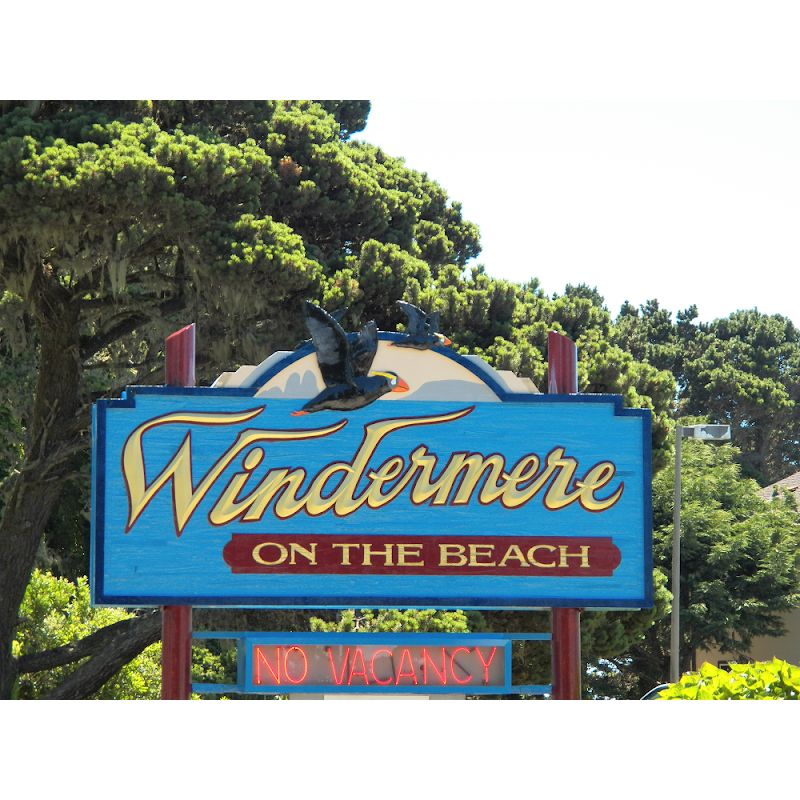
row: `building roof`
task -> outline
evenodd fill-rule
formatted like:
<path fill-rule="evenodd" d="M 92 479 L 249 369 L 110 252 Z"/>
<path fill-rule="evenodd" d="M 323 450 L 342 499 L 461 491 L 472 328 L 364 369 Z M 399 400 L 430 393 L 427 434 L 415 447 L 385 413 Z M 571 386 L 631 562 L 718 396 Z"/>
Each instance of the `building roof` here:
<path fill-rule="evenodd" d="M 794 495 L 796 503 L 800 508 L 800 471 L 794 474 L 761 489 L 756 493 L 767 502 L 772 501 L 776 488 L 788 490 Z"/>

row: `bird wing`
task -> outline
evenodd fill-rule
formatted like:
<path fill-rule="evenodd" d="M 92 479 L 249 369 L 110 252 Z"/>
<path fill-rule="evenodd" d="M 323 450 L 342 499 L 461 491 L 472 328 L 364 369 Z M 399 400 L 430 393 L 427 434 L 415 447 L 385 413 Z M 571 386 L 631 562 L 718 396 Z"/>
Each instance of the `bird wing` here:
<path fill-rule="evenodd" d="M 411 335 L 424 334 L 425 330 L 426 315 L 421 309 L 411 304 L 404 301 L 398 300 L 397 303 L 408 317 L 408 324 L 406 334 Z"/>
<path fill-rule="evenodd" d="M 351 373 L 354 378 L 367 376 L 371 367 L 377 351 L 378 343 L 377 327 L 374 320 L 364 325 L 361 330 L 350 343 L 350 359 Z"/>
<path fill-rule="evenodd" d="M 436 311 L 428 315 L 427 319 L 428 327 L 428 332 L 432 334 L 439 332 L 439 327 L 440 321 L 439 319 L 440 315 L 440 311 Z"/>
<path fill-rule="evenodd" d="M 329 387 L 352 382 L 352 372 L 350 367 L 349 346 L 346 333 L 338 323 L 321 308 L 306 300 L 305 305 L 305 314 L 307 323 L 316 352 L 319 367 L 324 383 Z"/>

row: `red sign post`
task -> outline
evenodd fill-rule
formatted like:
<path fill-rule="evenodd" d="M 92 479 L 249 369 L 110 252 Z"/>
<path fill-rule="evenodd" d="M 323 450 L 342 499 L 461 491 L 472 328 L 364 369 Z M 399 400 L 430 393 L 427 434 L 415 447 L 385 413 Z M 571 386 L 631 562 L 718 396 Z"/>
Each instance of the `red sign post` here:
<path fill-rule="evenodd" d="M 161 696 L 163 700 L 189 700 L 191 692 L 191 672 L 192 606 L 162 606 L 162 691 Z M 166 338 L 165 384 L 169 386 L 194 387 L 195 383 L 195 325 L 193 323 Z"/>
<path fill-rule="evenodd" d="M 569 608 L 553 608 L 551 612 L 552 622 L 551 658 L 552 670 L 553 699 L 580 700 L 581 693 L 580 618 L 581 609 Z M 548 394 L 574 394 L 578 392 L 577 360 L 577 347 L 569 338 L 550 330 L 548 334 Z"/>

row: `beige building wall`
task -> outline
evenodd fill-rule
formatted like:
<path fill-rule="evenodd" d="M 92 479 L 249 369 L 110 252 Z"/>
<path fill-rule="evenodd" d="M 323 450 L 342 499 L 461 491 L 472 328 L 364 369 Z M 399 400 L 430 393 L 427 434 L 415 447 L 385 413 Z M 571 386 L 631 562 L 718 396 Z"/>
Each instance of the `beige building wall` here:
<path fill-rule="evenodd" d="M 770 661 L 775 657 L 794 665 L 800 665 L 800 609 L 796 609 L 783 615 L 788 633 L 782 637 L 760 637 L 753 640 L 753 644 L 750 650 L 750 656 L 755 661 Z M 704 662 L 708 662 L 717 667 L 721 661 L 735 660 L 734 654 L 714 650 L 709 652 L 698 651 L 697 658 L 697 668 Z"/>

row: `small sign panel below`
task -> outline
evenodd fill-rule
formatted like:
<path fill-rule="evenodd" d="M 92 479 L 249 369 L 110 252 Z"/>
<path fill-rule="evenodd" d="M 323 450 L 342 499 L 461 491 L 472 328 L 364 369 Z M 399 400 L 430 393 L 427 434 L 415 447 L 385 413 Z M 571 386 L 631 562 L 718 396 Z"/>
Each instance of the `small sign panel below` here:
<path fill-rule="evenodd" d="M 513 639 L 549 643 L 550 634 L 539 634 L 343 633 L 241 633 L 203 632 L 194 634 L 194 640 L 217 639 L 235 640 L 237 649 L 237 685 L 227 685 L 194 683 L 193 692 L 263 694 L 468 694 L 549 694 L 550 685 L 511 686 L 511 648 Z"/>
<path fill-rule="evenodd" d="M 322 645 L 254 644 L 250 654 L 249 691 L 296 691 L 304 686 L 333 687 L 362 691 L 378 687 L 417 687 L 421 689 L 451 687 L 458 692 L 470 687 L 504 686 L 504 649 L 496 645 L 468 646 L 458 643 L 451 647 L 402 644 Z"/>

